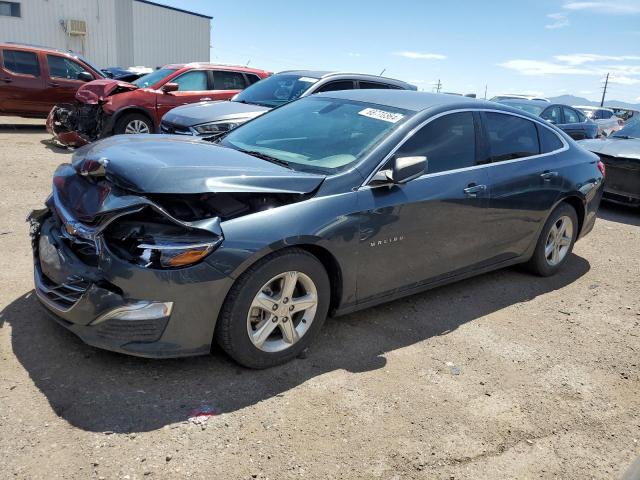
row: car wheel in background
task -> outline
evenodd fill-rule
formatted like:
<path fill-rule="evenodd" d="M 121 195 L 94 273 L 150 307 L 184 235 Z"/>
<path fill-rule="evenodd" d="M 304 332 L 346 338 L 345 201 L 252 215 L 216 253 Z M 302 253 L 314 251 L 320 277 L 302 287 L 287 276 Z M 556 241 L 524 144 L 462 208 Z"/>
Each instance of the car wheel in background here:
<path fill-rule="evenodd" d="M 153 133 L 153 126 L 149 118 L 142 114 L 138 113 L 129 113 L 131 114 L 126 114 L 117 120 L 114 130 L 115 134 L 146 134 Z"/>
<path fill-rule="evenodd" d="M 561 203 L 550 215 L 540 235 L 533 255 L 527 264 L 529 270 L 541 276 L 549 276 L 553 275 L 559 271 L 567 260 L 572 251 L 577 236 L 578 228 L 578 221 L 575 209 L 570 205 L 566 203 Z"/>
<path fill-rule="evenodd" d="M 243 366 L 260 369 L 282 364 L 296 357 L 313 341 L 323 324 L 328 311 L 330 298 L 330 285 L 327 272 L 317 258 L 304 250 L 293 248 L 272 254 L 259 261 L 240 276 L 225 300 L 215 332 L 217 342 L 231 357 Z"/>

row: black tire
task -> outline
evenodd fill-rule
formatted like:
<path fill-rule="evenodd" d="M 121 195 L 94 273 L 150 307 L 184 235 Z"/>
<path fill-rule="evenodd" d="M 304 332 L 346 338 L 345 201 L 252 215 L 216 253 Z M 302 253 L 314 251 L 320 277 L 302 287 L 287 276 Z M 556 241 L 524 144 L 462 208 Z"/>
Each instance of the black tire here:
<path fill-rule="evenodd" d="M 153 124 L 149 118 L 145 115 L 141 113 L 137 113 L 133 113 L 125 114 L 120 117 L 116 122 L 114 129 L 114 134 L 125 134 L 127 125 L 132 122 L 137 121 L 141 121 L 146 125 L 148 129 L 148 133 L 154 133 L 154 129 Z"/>
<path fill-rule="evenodd" d="M 317 258 L 303 249 L 291 248 L 268 255 L 259 261 L 240 276 L 229 292 L 221 311 L 215 331 L 215 338 L 219 346 L 238 363 L 249 368 L 262 369 L 285 363 L 293 359 L 308 347 L 318 334 L 326 318 L 330 302 L 330 283 L 326 270 Z M 260 289 L 272 278 L 287 271 L 295 271 L 302 272 L 312 280 L 316 287 L 318 300 L 316 312 L 309 328 L 299 340 L 284 350 L 276 352 L 266 352 L 255 346 L 249 337 L 247 329 L 247 318 L 252 301 Z"/>
<path fill-rule="evenodd" d="M 552 212 L 544 226 L 538 239 L 535 250 L 532 257 L 525 265 L 528 270 L 540 276 L 546 277 L 554 275 L 561 269 L 568 259 L 572 251 L 577 235 L 579 226 L 577 214 L 574 208 L 570 205 L 566 203 L 561 203 Z M 545 255 L 545 246 L 551 230 L 561 217 L 568 217 L 572 223 L 572 235 L 568 250 L 560 262 L 552 266 Z"/>

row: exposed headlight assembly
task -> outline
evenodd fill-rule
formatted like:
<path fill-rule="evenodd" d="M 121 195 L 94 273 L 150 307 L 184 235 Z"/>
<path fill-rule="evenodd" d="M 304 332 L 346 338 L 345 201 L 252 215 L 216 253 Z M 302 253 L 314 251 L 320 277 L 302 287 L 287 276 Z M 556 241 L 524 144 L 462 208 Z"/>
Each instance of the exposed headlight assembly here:
<path fill-rule="evenodd" d="M 182 267 L 197 263 L 204 258 L 211 252 L 221 243 L 222 239 L 219 238 L 210 242 L 191 243 L 185 242 L 168 242 L 150 244 L 148 243 L 141 243 L 137 247 L 141 252 L 139 258 L 145 262 L 147 266 L 158 266 L 161 268 L 171 268 Z"/>
<path fill-rule="evenodd" d="M 220 135 L 225 133 L 235 128 L 248 120 L 248 118 L 243 118 L 241 119 L 236 119 L 232 121 L 219 121 L 207 123 L 198 125 L 191 128 L 199 135 Z"/>

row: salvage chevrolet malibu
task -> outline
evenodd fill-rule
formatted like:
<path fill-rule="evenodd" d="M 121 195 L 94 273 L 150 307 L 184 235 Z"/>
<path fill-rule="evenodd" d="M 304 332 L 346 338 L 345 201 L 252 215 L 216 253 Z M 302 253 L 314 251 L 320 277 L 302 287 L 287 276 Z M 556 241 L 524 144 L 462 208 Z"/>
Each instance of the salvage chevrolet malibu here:
<path fill-rule="evenodd" d="M 295 101 L 244 124 L 213 144 L 179 136 L 116 136 L 82 148 L 55 172 L 52 193 L 43 209 L 30 214 L 37 297 L 59 323 L 92 345 L 129 354 L 152 357 L 173 357 L 208 353 L 214 341 L 240 364 L 257 369 L 292 360 L 315 339 L 328 313 L 339 315 L 494 269 L 523 262 L 538 275 L 553 275 L 567 262 L 575 241 L 591 231 L 602 194 L 604 168 L 597 156 L 582 149 L 560 130 L 537 117 L 498 104 L 445 95 L 391 90 L 355 90 L 320 94 Z"/>

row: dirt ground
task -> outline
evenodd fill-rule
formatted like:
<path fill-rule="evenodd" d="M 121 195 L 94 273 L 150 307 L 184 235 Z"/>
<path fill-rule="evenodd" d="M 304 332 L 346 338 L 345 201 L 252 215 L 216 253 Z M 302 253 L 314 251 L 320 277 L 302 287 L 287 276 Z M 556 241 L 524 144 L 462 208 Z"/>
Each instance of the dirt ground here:
<path fill-rule="evenodd" d="M 0 478 L 75 478 L 340 479 L 504 479 L 508 478 L 619 479 L 640 453 L 640 211 L 604 205 L 594 231 L 577 245 L 564 272 L 546 280 L 510 268 L 327 322 L 323 333 L 305 358 L 264 372 L 241 369 L 220 353 L 198 358 L 158 361 L 138 359 L 93 349 L 48 319 L 32 293 L 32 265 L 25 217 L 29 210 L 40 206 L 50 190 L 50 177 L 57 164 L 71 160 L 68 152 L 47 145 L 45 130 L 0 128 Z M 187 421 L 190 410 L 210 406 L 217 414 L 201 425 Z"/>

